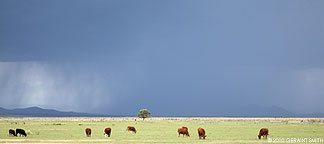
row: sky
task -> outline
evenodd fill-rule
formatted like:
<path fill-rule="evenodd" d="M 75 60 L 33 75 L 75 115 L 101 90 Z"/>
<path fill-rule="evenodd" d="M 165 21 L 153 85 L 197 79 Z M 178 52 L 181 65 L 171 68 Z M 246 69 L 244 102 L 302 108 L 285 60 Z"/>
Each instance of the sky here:
<path fill-rule="evenodd" d="M 142 108 L 150 109 L 152 115 L 169 116 L 190 115 L 211 116 L 220 113 L 236 111 L 248 106 L 279 107 L 295 113 L 324 113 L 324 2 L 320 0 L 243 0 L 93 0 L 24 0 L 0 0 L 0 107 L 9 108 L 36 106 L 60 110 L 121 115 L 135 115 Z"/>

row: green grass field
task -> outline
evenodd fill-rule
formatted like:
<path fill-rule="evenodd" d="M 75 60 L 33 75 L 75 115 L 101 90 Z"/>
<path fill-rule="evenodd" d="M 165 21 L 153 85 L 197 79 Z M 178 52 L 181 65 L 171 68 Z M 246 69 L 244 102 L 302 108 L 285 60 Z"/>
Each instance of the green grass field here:
<path fill-rule="evenodd" d="M 264 139 L 259 140 L 257 137 L 259 129 L 264 127 L 269 128 L 270 138 L 324 138 L 324 123 L 300 123 L 301 119 L 271 118 L 153 118 L 142 121 L 141 119 L 133 120 L 136 118 L 0 118 L 0 143 L 269 143 Z M 27 137 L 10 137 L 7 130 L 19 128 L 25 129 L 29 133 Z M 187 126 L 191 137 L 178 137 L 177 128 Z M 199 140 L 197 130 L 200 127 L 205 128 L 207 136 L 205 140 Z M 111 137 L 104 137 L 103 130 L 107 127 L 112 127 L 112 132 Z M 126 126 L 134 126 L 137 130 L 136 134 L 126 131 Z M 85 128 L 92 128 L 92 137 L 86 137 L 85 132 Z"/>

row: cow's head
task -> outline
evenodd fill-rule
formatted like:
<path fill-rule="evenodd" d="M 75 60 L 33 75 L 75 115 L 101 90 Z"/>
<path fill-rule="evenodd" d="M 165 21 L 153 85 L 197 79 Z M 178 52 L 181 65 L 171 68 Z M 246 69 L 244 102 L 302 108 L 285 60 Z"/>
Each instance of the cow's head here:
<path fill-rule="evenodd" d="M 261 135 L 258 135 L 258 138 L 261 139 Z"/>

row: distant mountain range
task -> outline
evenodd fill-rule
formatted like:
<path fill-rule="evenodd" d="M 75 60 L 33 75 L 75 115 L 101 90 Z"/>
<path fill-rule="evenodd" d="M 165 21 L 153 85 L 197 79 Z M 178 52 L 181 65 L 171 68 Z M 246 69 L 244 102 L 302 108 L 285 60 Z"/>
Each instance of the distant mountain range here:
<path fill-rule="evenodd" d="M 231 117 L 324 117 L 324 113 L 293 113 L 287 110 L 280 107 L 274 106 L 269 107 L 255 106 L 256 105 L 252 106 L 242 107 L 238 110 L 230 111 L 229 112 L 220 114 L 220 116 Z"/>
<path fill-rule="evenodd" d="M 206 116 L 213 117 L 324 117 L 324 113 L 316 113 L 302 114 L 298 114 L 292 113 L 282 108 L 273 106 L 274 107 L 247 106 L 238 110 L 226 111 L 215 112 L 218 114 L 212 115 L 208 115 Z M 45 109 L 37 107 L 20 108 L 14 109 L 9 109 L 1 108 L 0 106 L 0 117 L 124 117 L 121 115 L 116 115 L 94 114 L 88 113 L 68 112 L 64 112 L 51 109 Z M 186 114 L 188 115 L 183 115 L 181 116 L 195 117 L 195 115 L 190 115 Z M 171 117 L 173 116 L 177 117 L 179 115 L 170 115 Z M 196 117 L 202 116 L 204 115 L 199 115 Z"/>
<path fill-rule="evenodd" d="M 63 112 L 51 109 L 45 109 L 37 107 L 20 108 L 14 109 L 5 109 L 0 107 L 0 116 L 6 117 L 10 116 L 19 117 L 19 116 L 24 117 L 112 117 L 111 115 L 93 114 L 86 113 L 70 112 Z"/>

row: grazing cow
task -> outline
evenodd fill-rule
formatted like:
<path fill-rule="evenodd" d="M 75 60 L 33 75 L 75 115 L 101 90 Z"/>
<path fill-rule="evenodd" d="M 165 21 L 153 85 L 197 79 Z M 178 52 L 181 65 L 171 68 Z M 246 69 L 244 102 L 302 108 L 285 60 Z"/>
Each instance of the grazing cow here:
<path fill-rule="evenodd" d="M 9 135 L 12 136 L 17 136 L 14 130 L 13 129 L 9 129 Z"/>
<path fill-rule="evenodd" d="M 21 134 L 19 136 L 23 135 L 24 136 L 26 137 L 27 135 L 25 131 L 26 130 L 20 129 L 16 129 L 16 135 Z"/>
<path fill-rule="evenodd" d="M 186 127 L 181 127 L 183 128 L 178 128 L 178 137 L 179 137 L 181 133 L 183 136 L 185 135 L 189 137 L 190 137 L 188 130 L 188 128 Z"/>
<path fill-rule="evenodd" d="M 135 133 L 136 135 L 136 131 L 135 127 L 131 126 L 128 126 L 126 130 L 127 131 L 131 131 Z"/>
<path fill-rule="evenodd" d="M 90 128 L 86 128 L 85 130 L 87 137 L 90 137 L 91 135 L 91 129 Z"/>
<path fill-rule="evenodd" d="M 268 132 L 270 131 L 266 128 L 261 128 L 263 129 L 260 129 L 258 137 L 260 140 L 262 135 L 264 139 L 265 137 L 267 140 L 267 136 L 270 134 Z"/>
<path fill-rule="evenodd" d="M 107 128 L 104 130 L 104 134 L 106 138 L 107 136 L 110 137 L 111 132 L 111 128 Z"/>
<path fill-rule="evenodd" d="M 198 131 L 199 139 L 203 138 L 204 140 L 207 135 L 205 135 L 205 130 L 202 128 L 198 128 Z"/>

